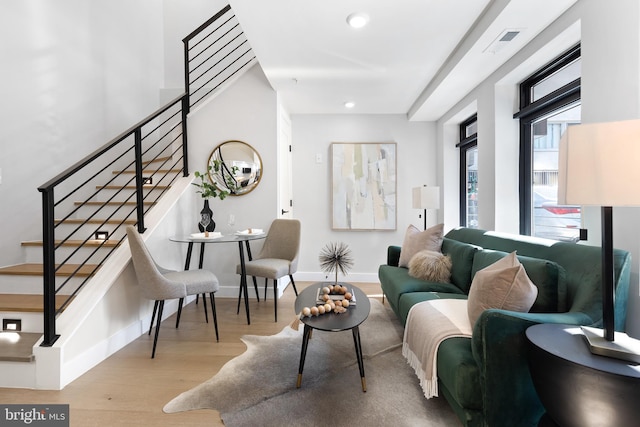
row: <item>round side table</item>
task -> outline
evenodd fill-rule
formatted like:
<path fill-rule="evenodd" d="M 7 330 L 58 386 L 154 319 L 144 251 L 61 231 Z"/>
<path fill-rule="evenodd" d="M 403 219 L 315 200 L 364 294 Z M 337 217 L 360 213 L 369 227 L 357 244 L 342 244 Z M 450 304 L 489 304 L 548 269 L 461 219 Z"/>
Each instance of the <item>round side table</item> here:
<path fill-rule="evenodd" d="M 640 391 L 640 366 L 622 360 L 591 354 L 580 326 L 557 324 L 540 324 L 529 327 L 525 332 L 530 344 L 530 355 L 529 360 L 532 379 L 539 397 L 547 412 L 540 421 L 540 426 L 582 427 L 599 426 L 614 426 L 618 427 L 637 426 L 640 420 L 640 406 L 637 395 Z"/>

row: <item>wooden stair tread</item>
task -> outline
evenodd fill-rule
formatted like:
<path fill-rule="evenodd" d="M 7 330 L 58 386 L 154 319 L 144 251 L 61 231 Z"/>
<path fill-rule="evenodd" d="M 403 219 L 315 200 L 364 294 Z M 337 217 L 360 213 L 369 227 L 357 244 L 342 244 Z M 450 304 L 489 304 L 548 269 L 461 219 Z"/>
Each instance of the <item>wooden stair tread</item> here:
<path fill-rule="evenodd" d="M 35 263 L 24 263 L 0 268 L 0 274 L 5 275 L 34 276 L 43 276 L 43 264 Z M 81 267 L 76 274 L 76 276 L 86 277 L 92 275 L 99 267 L 93 264 L 88 264 Z M 57 276 L 69 276 L 80 266 L 76 264 L 64 264 L 56 273 Z"/>
<path fill-rule="evenodd" d="M 143 165 L 146 166 L 153 163 L 158 163 L 167 161 L 172 159 L 172 157 L 170 156 L 166 156 L 164 157 L 159 157 L 153 160 L 147 160 L 142 162 Z"/>
<path fill-rule="evenodd" d="M 0 294 L 0 312 L 4 311 L 7 312 L 43 312 L 43 295 L 35 294 Z M 68 295 L 56 295 L 55 302 L 56 310 L 60 308 L 69 297 Z"/>
<path fill-rule="evenodd" d="M 33 347 L 42 336 L 42 333 L 37 333 L 17 332 L 19 339 L 16 343 L 9 340 L 0 340 L 0 361 L 23 362 L 29 363 L 34 361 L 35 357 L 33 354 Z"/>
<path fill-rule="evenodd" d="M 84 243 L 85 246 L 92 247 L 97 247 L 102 245 L 102 247 L 115 247 L 119 244 L 119 240 L 110 240 L 104 241 L 91 239 Z M 81 246 L 84 241 L 82 240 L 67 240 L 60 246 L 67 246 L 74 247 Z M 21 246 L 43 246 L 43 240 L 35 240 L 33 241 L 25 241 L 21 242 Z M 61 241 L 55 241 L 55 245 L 59 245 Z"/>

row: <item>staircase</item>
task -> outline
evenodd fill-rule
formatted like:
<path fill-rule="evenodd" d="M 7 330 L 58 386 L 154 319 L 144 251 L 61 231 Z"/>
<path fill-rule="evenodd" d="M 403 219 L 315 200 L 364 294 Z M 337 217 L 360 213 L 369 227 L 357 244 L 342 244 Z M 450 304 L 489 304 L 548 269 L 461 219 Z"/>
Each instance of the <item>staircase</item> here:
<path fill-rule="evenodd" d="M 191 109 L 210 100 L 257 62 L 233 12 L 228 5 L 183 39 L 185 59 L 185 93 L 170 102 L 39 188 L 43 202 L 43 240 L 21 242 L 25 257 L 24 263 L 0 268 L 0 316 L 10 332 L 0 332 L 0 387 L 18 387 L 59 389 L 138 336 L 145 319 L 135 318 L 131 323 L 117 326 L 119 330 L 87 331 L 88 325 L 108 321 L 106 310 L 112 309 L 113 300 L 120 302 L 130 287 L 129 254 L 118 250 L 125 239 L 125 225 L 134 224 L 143 233 L 147 217 L 156 225 L 190 185 L 187 157 L 187 117 Z M 129 307 L 128 317 L 143 316 L 144 307 Z M 55 323 L 60 323 L 67 336 L 58 336 Z M 92 334 L 91 343 L 85 344 L 87 334 Z M 43 376 L 47 376 L 46 384 L 41 386 Z M 168 200 L 162 196 L 173 191 Z"/>
<path fill-rule="evenodd" d="M 43 240 L 24 241 L 20 244 L 25 250 L 25 263 L 0 268 L 0 317 L 6 322 L 13 324 L 18 323 L 20 327 L 8 338 L 0 340 L 0 361 L 23 362 L 34 362 L 33 345 L 42 337 L 44 304 L 42 289 L 44 267 L 42 262 Z M 94 259 L 106 259 L 110 252 L 119 246 L 124 236 L 124 226 L 136 224 L 131 207 L 135 207 L 135 202 L 126 201 L 137 190 L 134 186 L 112 184 L 96 186 L 97 190 L 104 189 L 107 193 L 100 196 L 110 201 L 90 200 L 85 202 L 74 201 L 73 206 L 82 207 L 74 218 L 56 219 L 55 223 L 60 226 L 61 235 L 88 236 L 94 235 L 98 231 L 104 231 L 108 233 L 109 238 L 104 240 L 92 239 L 75 239 L 56 240 L 55 244 L 58 248 L 56 257 L 62 259 L 74 258 L 83 259 L 93 252 Z M 60 314 L 71 303 L 83 284 L 100 269 L 101 264 L 67 263 L 57 266 L 55 281 L 65 283 L 55 298 L 55 311 Z M 153 169 L 154 164 L 167 162 L 171 157 L 161 157 L 145 163 L 144 176 L 150 176 L 161 172 L 165 181 L 181 174 L 182 169 Z M 163 193 L 170 189 L 170 185 L 145 186 L 144 198 L 150 200 L 143 203 L 148 209 L 156 204 L 156 193 Z M 128 179 L 136 171 L 128 170 L 114 170 L 111 175 L 119 177 L 115 182 Z M 119 214 L 116 210 L 123 206 L 130 208 Z M 101 217 L 96 217 L 95 209 L 100 209 Z M 114 198 L 113 193 L 120 193 L 119 197 Z M 88 218 L 82 214 L 93 216 Z"/>

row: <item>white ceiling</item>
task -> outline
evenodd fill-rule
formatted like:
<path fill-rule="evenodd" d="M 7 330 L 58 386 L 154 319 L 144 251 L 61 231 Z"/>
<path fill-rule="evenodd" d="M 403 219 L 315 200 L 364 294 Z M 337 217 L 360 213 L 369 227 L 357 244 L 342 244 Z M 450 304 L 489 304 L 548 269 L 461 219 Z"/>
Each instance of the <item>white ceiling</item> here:
<path fill-rule="evenodd" d="M 407 114 L 411 120 L 436 120 L 560 15 L 577 0 L 328 0 L 321 1 L 300 0 L 229 0 L 268 80 L 278 93 L 285 108 L 291 114 Z M 498 53 L 483 52 L 506 29 L 517 29 L 521 33 Z M 360 30 L 347 26 L 346 17 L 353 12 L 367 13 L 370 23 Z M 357 105 L 350 110 L 344 107 L 345 101 L 353 101 Z"/>

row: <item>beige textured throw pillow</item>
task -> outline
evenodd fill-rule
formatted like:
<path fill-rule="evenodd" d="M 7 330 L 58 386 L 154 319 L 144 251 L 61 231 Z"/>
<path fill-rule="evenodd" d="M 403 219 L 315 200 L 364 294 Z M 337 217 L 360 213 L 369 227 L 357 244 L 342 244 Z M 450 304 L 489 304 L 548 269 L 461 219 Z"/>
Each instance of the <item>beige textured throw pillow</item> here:
<path fill-rule="evenodd" d="M 408 267 L 409 262 L 418 251 L 425 250 L 429 250 L 439 252 L 441 251 L 443 236 L 444 224 L 439 224 L 422 231 L 421 231 L 411 224 L 407 229 L 401 249 L 398 267 Z"/>
<path fill-rule="evenodd" d="M 426 281 L 446 283 L 450 282 L 452 262 L 450 257 L 439 252 L 427 250 L 423 250 L 414 255 L 409 262 L 409 275 Z"/>
<path fill-rule="evenodd" d="M 484 310 L 492 308 L 523 312 L 528 312 L 537 298 L 538 289 L 528 277 L 524 268 L 520 263 L 515 251 L 477 272 L 473 278 L 468 297 L 468 313 L 470 322 L 473 326 Z"/>

